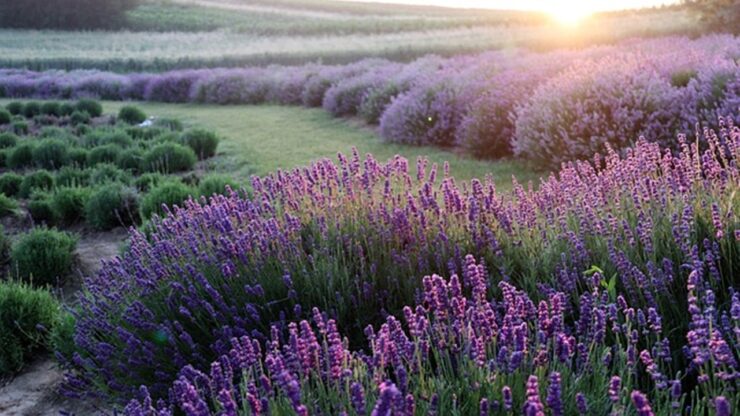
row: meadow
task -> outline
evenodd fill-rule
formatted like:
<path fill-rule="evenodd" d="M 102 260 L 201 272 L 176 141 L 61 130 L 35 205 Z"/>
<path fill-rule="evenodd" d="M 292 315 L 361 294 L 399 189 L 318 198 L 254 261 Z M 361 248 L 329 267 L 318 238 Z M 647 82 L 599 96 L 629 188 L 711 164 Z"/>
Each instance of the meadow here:
<path fill-rule="evenodd" d="M 301 1 L 290 3 L 249 4 L 219 0 L 213 1 L 146 2 L 129 13 L 127 25 L 119 31 L 71 32 L 47 30 L 36 31 L 0 29 L 0 67 L 21 67 L 35 70 L 84 68 L 117 71 L 163 71 L 168 69 L 280 64 L 302 64 L 307 62 L 346 63 L 369 57 L 378 57 L 407 61 L 432 53 L 448 56 L 494 49 L 525 47 L 548 49 L 589 45 L 639 36 L 656 36 L 688 32 L 692 19 L 685 10 L 670 9 L 630 14 L 605 15 L 575 30 L 561 30 L 541 14 L 498 11 L 450 11 L 410 7 L 400 11 L 384 11 L 384 7 L 330 2 Z"/>
<path fill-rule="evenodd" d="M 118 27 L 94 32 L 0 29 L 0 108 L 0 272 L 8 278 L 0 281 L 0 412 L 25 412 L 11 397 L 30 363 L 53 359 L 60 382 L 53 387 L 71 408 L 48 403 L 53 392 L 37 397 L 36 413 L 121 414 L 126 416 L 395 415 L 529 415 L 730 416 L 740 411 L 740 48 L 736 33 L 701 34 L 688 7 L 597 14 L 577 27 L 556 26 L 545 14 L 313 0 L 151 0 L 129 9 Z M 78 248 L 102 236 L 115 238 L 119 255 L 92 259 Z M 78 278 L 82 263 L 97 263 Z"/>

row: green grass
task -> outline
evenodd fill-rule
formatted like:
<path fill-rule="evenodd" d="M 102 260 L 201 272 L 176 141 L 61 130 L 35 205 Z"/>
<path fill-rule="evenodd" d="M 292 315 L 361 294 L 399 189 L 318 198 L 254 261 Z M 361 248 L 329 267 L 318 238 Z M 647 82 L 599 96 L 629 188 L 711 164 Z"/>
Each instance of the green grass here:
<path fill-rule="evenodd" d="M 417 156 L 427 156 L 431 162 L 440 164 L 440 175 L 443 161 L 449 161 L 453 176 L 458 179 L 483 178 L 488 174 L 492 175 L 500 189 L 510 189 L 512 174 L 521 182 L 537 179 L 543 172 L 535 172 L 521 161 L 482 161 L 460 156 L 450 152 L 431 147 L 413 147 L 384 143 L 372 129 L 352 120 L 334 118 L 321 109 L 308 109 L 300 107 L 266 106 L 211 106 L 184 104 L 139 103 L 139 107 L 152 117 L 176 117 L 189 124 L 202 126 L 216 131 L 222 138 L 215 164 L 216 170 L 231 175 L 241 181 L 252 175 L 264 175 L 278 170 L 304 166 L 320 158 L 336 158 L 337 152 L 349 154 L 355 146 L 362 155 L 371 153 L 382 161 L 399 154 L 407 158 L 414 168 Z M 123 106 L 130 103 L 104 102 L 105 113 L 115 113 Z"/>
<path fill-rule="evenodd" d="M 275 4 L 250 4 L 213 0 L 181 0 L 177 1 L 152 1 L 144 3 L 127 14 L 127 29 L 149 31 L 174 31 L 193 32 L 226 29 L 241 33 L 265 36 L 284 35 L 306 36 L 348 34 L 367 34 L 390 33 L 458 28 L 465 27 L 497 25 L 513 21 L 540 23 L 545 18 L 540 14 L 530 12 L 486 11 L 476 13 L 466 10 L 454 10 L 445 15 L 430 15 L 421 9 L 412 14 L 380 14 L 381 9 L 373 10 L 371 14 L 344 11 L 340 12 L 320 10 L 316 5 L 304 3 L 303 7 Z"/>

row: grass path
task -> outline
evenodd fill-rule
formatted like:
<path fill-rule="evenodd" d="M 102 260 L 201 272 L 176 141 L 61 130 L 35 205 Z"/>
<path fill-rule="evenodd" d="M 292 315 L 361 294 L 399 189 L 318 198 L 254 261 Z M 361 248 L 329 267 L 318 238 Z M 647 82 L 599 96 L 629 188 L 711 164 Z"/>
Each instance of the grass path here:
<path fill-rule="evenodd" d="M 510 189 L 511 176 L 515 175 L 520 182 L 536 179 L 543 174 L 535 172 L 522 162 L 509 160 L 503 161 L 482 161 L 460 156 L 451 152 L 431 147 L 414 147 L 384 143 L 372 129 L 351 120 L 334 118 L 322 110 L 280 106 L 222 106 L 179 104 L 137 103 L 148 115 L 158 117 L 177 117 L 187 124 L 200 125 L 217 131 L 224 139 L 220 145 L 217 169 L 243 180 L 252 174 L 263 175 L 276 170 L 304 166 L 320 158 L 335 158 L 338 151 L 349 154 L 354 146 L 363 154 L 370 153 L 380 160 L 386 160 L 398 154 L 404 156 L 413 164 L 418 156 L 426 156 L 434 163 L 441 165 L 445 161 L 449 161 L 452 175 L 458 179 L 482 178 L 489 174 L 493 176 L 499 188 Z M 105 112 L 115 112 L 126 103 L 116 102 L 104 102 Z"/>

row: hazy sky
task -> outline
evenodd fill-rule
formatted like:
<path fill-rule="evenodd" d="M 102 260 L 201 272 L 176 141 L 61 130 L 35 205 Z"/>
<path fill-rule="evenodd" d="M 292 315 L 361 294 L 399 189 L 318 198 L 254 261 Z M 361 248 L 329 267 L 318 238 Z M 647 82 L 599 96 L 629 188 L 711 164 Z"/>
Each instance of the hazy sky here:
<path fill-rule="evenodd" d="M 421 5 L 432 5 L 457 7 L 532 10 L 551 10 L 558 7 L 579 7 L 593 11 L 625 9 L 634 8 L 657 6 L 664 4 L 678 3 L 681 0 L 622 0 L 620 1 L 610 0 L 496 0 L 348 0 L 351 1 L 364 1 L 394 3 L 416 4 Z"/>

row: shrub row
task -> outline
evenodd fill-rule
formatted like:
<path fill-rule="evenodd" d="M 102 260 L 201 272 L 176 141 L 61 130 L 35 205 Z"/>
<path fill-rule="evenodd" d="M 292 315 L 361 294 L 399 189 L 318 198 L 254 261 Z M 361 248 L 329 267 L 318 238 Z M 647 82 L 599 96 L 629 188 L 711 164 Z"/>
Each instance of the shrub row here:
<path fill-rule="evenodd" d="M 458 146 L 479 157 L 503 157 L 513 154 L 553 166 L 565 160 L 588 158 L 595 151 L 604 152 L 607 145 L 619 150 L 633 144 L 642 135 L 674 146 L 676 132 L 691 132 L 697 122 L 716 127 L 717 115 L 731 116 L 740 103 L 740 71 L 735 60 L 740 53 L 738 38 L 728 35 L 691 39 L 675 37 L 625 42 L 614 46 L 545 53 L 523 52 L 498 52 L 450 58 L 426 57 L 405 65 L 377 59 L 368 59 L 344 66 L 315 65 L 237 69 L 182 70 L 159 74 L 119 74 L 85 71 L 39 73 L 14 70 L 2 71 L 0 87 L 9 96 L 73 97 L 94 96 L 107 99 L 230 104 L 255 104 L 264 102 L 323 107 L 336 116 L 360 115 L 372 123 L 380 123 L 380 131 L 388 141 L 425 145 Z"/>
<path fill-rule="evenodd" d="M 8 173 L 0 175 L 0 217 L 17 214 L 19 205 L 12 197 L 31 198 L 27 203 L 28 211 L 36 223 L 71 225 L 84 220 L 95 228 L 110 229 L 116 226 L 138 224 L 141 218 L 148 219 L 154 214 L 165 215 L 163 204 L 170 208 L 176 205 L 182 205 L 188 198 L 201 196 L 208 198 L 216 194 L 227 194 L 229 189 L 239 190 L 240 186 L 230 178 L 220 175 L 207 175 L 198 181 L 197 186 L 187 185 L 178 178 L 173 178 L 157 173 L 144 175 L 134 178 L 126 172 L 110 164 L 99 164 L 97 168 L 87 169 L 66 168 L 53 175 L 49 171 L 40 170 L 24 176 Z"/>
<path fill-rule="evenodd" d="M 740 368 L 736 356 L 740 303 L 736 278 L 740 273 L 740 221 L 736 213 L 739 178 L 740 129 L 730 124 L 716 134 L 706 131 L 707 150 L 692 146 L 681 136 L 679 154 L 644 139 L 622 156 L 615 152 L 568 164 L 533 190 L 515 184 L 513 193 L 499 194 L 491 180 L 460 183 L 444 168 L 419 159 L 414 170 L 401 156 L 384 162 L 354 154 L 335 163 L 325 159 L 305 168 L 253 179 L 254 197 L 220 196 L 205 204 L 190 202 L 172 216 L 153 222 L 146 232 L 132 231 L 130 248 L 89 281 L 76 316 L 76 354 L 67 358 L 69 394 L 100 394 L 131 400 L 126 414 L 176 414 L 194 409 L 206 415 L 232 408 L 235 414 L 286 413 L 414 414 L 407 405 L 425 414 L 474 414 L 496 401 L 502 413 L 607 414 L 631 414 L 653 406 L 660 414 L 676 411 L 699 415 L 738 404 L 735 375 Z"/>

